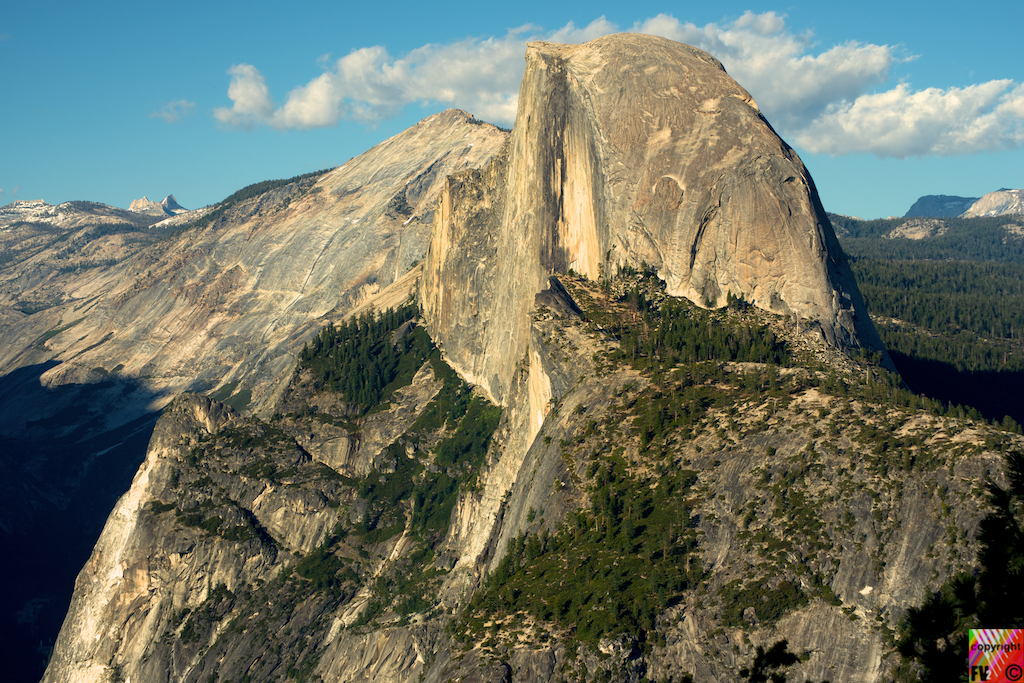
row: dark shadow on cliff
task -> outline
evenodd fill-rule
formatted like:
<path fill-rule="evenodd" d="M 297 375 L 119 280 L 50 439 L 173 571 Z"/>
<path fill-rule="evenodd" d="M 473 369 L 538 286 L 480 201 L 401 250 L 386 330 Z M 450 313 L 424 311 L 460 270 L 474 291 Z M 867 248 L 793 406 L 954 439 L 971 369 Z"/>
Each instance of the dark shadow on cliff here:
<path fill-rule="evenodd" d="M 19 369 L 0 378 L 0 537 L 6 562 L 0 563 L 0 659 L 4 664 L 4 681 L 39 681 L 70 602 L 76 576 L 84 565 L 118 497 L 126 491 L 144 456 L 158 414 L 148 408 L 157 395 L 130 378 L 115 377 L 88 384 L 72 384 L 49 388 L 40 385 L 40 375 L 58 364 L 53 361 Z"/>
<path fill-rule="evenodd" d="M 1024 594 L 1020 586 L 1024 565 L 1024 454 L 1010 451 L 1005 456 L 1007 486 L 1003 488 L 990 481 L 987 488 L 990 510 L 980 522 L 978 566 L 972 573 L 963 573 L 950 577 L 939 590 L 929 595 L 921 606 L 909 610 L 901 623 L 897 648 L 903 658 L 893 678 L 901 683 L 912 681 L 962 681 L 966 679 L 970 629 L 989 628 L 1024 628 Z"/>
<path fill-rule="evenodd" d="M 900 375 L 912 391 L 949 404 L 975 408 L 981 416 L 990 421 L 1002 421 L 1007 414 L 1019 424 L 1024 424 L 1024 394 L 1019 390 L 1024 384 L 1024 372 L 962 371 L 949 363 L 906 355 L 899 352 L 889 351 Z"/>

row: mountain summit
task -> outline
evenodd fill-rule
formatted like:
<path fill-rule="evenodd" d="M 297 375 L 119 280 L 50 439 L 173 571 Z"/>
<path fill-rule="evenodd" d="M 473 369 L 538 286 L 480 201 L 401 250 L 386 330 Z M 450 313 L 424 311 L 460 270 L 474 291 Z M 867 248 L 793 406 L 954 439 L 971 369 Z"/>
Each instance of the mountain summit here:
<path fill-rule="evenodd" d="M 178 203 L 173 195 L 169 194 L 160 203 L 166 212 L 177 215 L 176 214 L 187 211 L 187 210 Z"/>
<path fill-rule="evenodd" d="M 905 218 L 918 217 L 955 217 L 961 215 L 980 198 L 940 195 L 928 195 L 918 198 L 904 216 Z"/>
<path fill-rule="evenodd" d="M 998 216 L 1008 214 L 1024 214 L 1024 189 L 1003 189 L 986 194 L 971 205 L 961 216 L 965 217 Z"/>
<path fill-rule="evenodd" d="M 424 271 L 422 295 L 425 315 L 456 366 L 501 402 L 527 342 L 527 321 L 535 294 L 547 287 L 548 275 L 574 271 L 596 281 L 624 267 L 653 267 L 670 293 L 709 307 L 724 305 L 731 294 L 760 308 L 810 322 L 835 346 L 885 352 L 866 312 L 859 291 L 809 175 L 796 153 L 776 135 L 749 94 L 727 74 L 719 61 L 701 50 L 651 35 L 620 34 L 579 45 L 529 43 L 516 123 L 509 149 L 484 171 L 452 176 L 445 190 Z"/>
<path fill-rule="evenodd" d="M 167 195 L 162 201 L 158 203 L 148 199 L 149 198 L 145 196 L 130 203 L 129 210 L 150 215 L 159 216 L 175 216 L 188 210 L 179 205 L 173 195 Z"/>

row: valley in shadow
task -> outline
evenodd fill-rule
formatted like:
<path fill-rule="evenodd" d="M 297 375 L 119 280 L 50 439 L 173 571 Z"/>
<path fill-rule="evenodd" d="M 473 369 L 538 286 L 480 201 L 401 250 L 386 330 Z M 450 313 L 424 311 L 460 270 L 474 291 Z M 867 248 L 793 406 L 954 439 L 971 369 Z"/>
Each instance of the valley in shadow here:
<path fill-rule="evenodd" d="M 1024 371 L 973 371 L 959 370 L 952 364 L 936 360 L 920 358 L 890 350 L 890 355 L 903 380 L 912 391 L 942 402 L 947 405 L 961 405 L 967 410 L 974 408 L 985 420 L 1001 422 L 1007 415 L 1024 426 L 1024 392 L 1020 391 L 1024 384 Z"/>
<path fill-rule="evenodd" d="M 45 387 L 40 381 L 41 375 L 58 364 L 52 361 L 18 369 L 0 379 L 0 538 L 7 561 L 0 564 L 0 656 L 5 664 L 4 680 L 16 682 L 39 681 L 70 603 L 76 576 L 87 560 L 117 499 L 127 490 L 144 456 L 159 413 L 151 407 L 160 396 L 137 381 L 116 375 L 95 383 Z"/>

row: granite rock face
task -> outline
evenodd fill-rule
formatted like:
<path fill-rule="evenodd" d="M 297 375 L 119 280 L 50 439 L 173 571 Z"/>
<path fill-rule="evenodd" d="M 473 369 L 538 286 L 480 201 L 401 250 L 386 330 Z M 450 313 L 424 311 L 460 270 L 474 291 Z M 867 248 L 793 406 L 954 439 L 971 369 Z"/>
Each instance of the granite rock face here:
<path fill-rule="evenodd" d="M 43 636 L 17 625 L 16 612 L 40 603 L 46 607 L 30 627 L 55 633 L 70 596 L 70 585 L 109 512 L 141 463 L 157 412 L 182 391 L 210 393 L 250 412 L 271 409 L 290 377 L 297 352 L 315 331 L 363 306 L 394 307 L 408 298 L 429 238 L 437 193 L 450 173 L 484 165 L 503 144 L 508 134 L 457 109 L 434 115 L 328 173 L 282 182 L 261 183 L 207 211 L 187 213 L 150 228 L 159 218 L 101 205 L 76 202 L 53 207 L 42 202 L 18 202 L 0 210 L 0 249 L 10 256 L 0 266 L 0 442 L 16 461 L 0 512 L 0 531 L 9 551 L 27 560 L 4 575 L 0 603 L 3 620 L 1 654 L 9 658 L 34 649 Z M 41 543 L 65 549 L 53 562 L 37 550 Z"/>
<path fill-rule="evenodd" d="M 43 311 L 17 325 L 0 326 L 0 370 L 18 363 L 40 335 L 71 321 L 79 321 L 71 334 L 52 334 L 45 340 L 45 356 L 59 362 L 43 379 L 49 386 L 94 380 L 97 368 L 131 377 L 144 377 L 170 396 L 184 390 L 205 391 L 233 382 L 251 391 L 254 405 L 277 387 L 304 341 L 303 334 L 321 327 L 334 315 L 339 317 L 400 279 L 426 251 L 437 192 L 450 173 L 484 164 L 505 140 L 506 133 L 453 109 L 425 120 L 334 170 L 313 179 L 284 186 L 233 205 L 200 229 L 188 230 L 110 268 L 94 269 L 68 280 L 73 286 L 64 304 Z"/>
<path fill-rule="evenodd" d="M 1024 214 L 1024 189 L 1002 189 L 985 195 L 972 204 L 962 215 L 962 217 L 979 217 L 996 216 L 1008 214 Z"/>
<path fill-rule="evenodd" d="M 114 508 L 90 559 L 76 580 L 76 595 L 55 648 L 55 655 L 47 680 L 111 681 L 113 659 L 124 661 L 125 680 L 175 679 L 192 665 L 190 649 L 161 638 L 165 631 L 177 627 L 185 614 L 207 601 L 216 585 L 233 592 L 246 585 L 272 578 L 281 569 L 276 557 L 282 549 L 309 552 L 335 521 L 335 515 L 312 490 L 255 485 L 241 477 L 220 480 L 231 509 L 226 519 L 242 528 L 266 529 L 270 532 L 250 533 L 242 543 L 229 543 L 214 535 L 200 533 L 180 524 L 180 514 L 173 514 L 174 504 L 160 501 L 176 501 L 176 489 L 193 485 L 187 478 L 179 479 L 182 464 L 198 443 L 238 424 L 240 416 L 228 407 L 201 396 L 183 395 L 167 408 L 151 440 L 149 451 L 130 488 Z M 213 502 L 195 492 L 186 495 L 192 513 Z"/>
<path fill-rule="evenodd" d="M 796 156 L 772 131 L 748 96 L 709 54 L 655 37 L 612 36 L 581 46 L 533 44 L 529 47 L 516 127 L 507 146 L 485 167 L 449 176 L 440 198 L 420 288 L 420 303 L 432 334 L 458 372 L 506 407 L 508 428 L 502 458 L 482 476 L 481 495 L 464 497 L 455 511 L 450 542 L 458 561 L 448 586 L 453 595 L 470 588 L 474 566 L 500 561 L 507 540 L 519 532 L 528 509 L 551 492 L 532 481 L 552 481 L 552 465 L 530 461 L 552 402 L 585 373 L 586 360 L 577 357 L 571 369 L 552 364 L 531 317 L 537 304 L 558 298 L 553 273 L 578 272 L 593 280 L 613 275 L 622 267 L 654 266 L 672 293 L 709 305 L 724 304 L 730 292 L 769 310 L 815 319 L 825 339 L 837 346 L 882 349 L 808 174 Z"/>
<path fill-rule="evenodd" d="M 769 311 L 795 316 L 819 326 L 827 341 L 836 346 L 884 352 L 808 172 L 794 151 L 776 135 L 748 93 L 728 76 L 718 61 L 700 50 L 657 37 L 626 34 L 601 38 L 583 45 L 529 43 L 516 123 L 508 148 L 485 169 L 450 177 L 443 191 L 425 267 L 421 297 L 426 316 L 454 364 L 501 402 L 506 394 L 514 364 L 523 356 L 527 342 L 527 318 L 534 294 L 546 287 L 548 274 L 573 270 L 594 280 L 628 266 L 652 265 L 667 284 L 668 292 L 708 306 L 723 305 L 730 293 Z"/>
<path fill-rule="evenodd" d="M 427 363 L 385 410 L 366 417 L 339 459 L 328 445 L 343 432 L 344 403 L 334 393 L 313 391 L 304 370 L 296 373 L 271 422 L 247 418 L 203 396 L 181 395 L 165 410 L 132 488 L 120 500 L 76 585 L 76 594 L 43 682 L 273 680 L 376 681 L 461 681 L 684 680 L 738 680 L 761 648 L 786 640 L 803 657 L 788 680 L 889 681 L 895 658 L 888 639 L 904 614 L 951 575 L 975 566 L 979 518 L 986 508 L 979 482 L 1002 479 L 999 454 L 984 444 L 1000 438 L 989 425 L 927 415 L 789 385 L 785 398 L 738 392 L 709 411 L 698 434 L 675 436 L 644 453 L 633 406 L 647 406 L 661 390 L 629 363 L 609 362 L 609 341 L 584 322 L 601 294 L 595 284 L 569 278 L 538 296 L 532 318 L 529 360 L 515 375 L 508 405 L 475 484 L 460 491 L 445 533 L 429 542 L 417 534 L 409 498 L 384 513 L 399 526 L 369 541 L 354 524 L 369 511 L 365 484 L 399 477 L 394 462 L 383 458 L 389 442 L 410 444 L 400 431 L 423 415 L 439 384 Z M 681 468 L 692 470 L 693 558 L 703 567 L 702 580 L 682 589 L 646 636 L 655 645 L 644 651 L 630 637 L 602 639 L 595 647 L 574 643 L 566 631 L 537 636 L 538 617 L 520 613 L 458 641 L 460 612 L 500 564 L 511 538 L 545 536 L 592 508 L 597 463 L 621 456 L 644 491 Z M 760 596 L 785 580 L 804 596 L 777 615 L 756 600 L 739 618 L 726 618 L 727 592 Z M 435 577 L 426 607 L 404 613 L 390 579 L 423 574 Z M 864 371 L 816 337 L 787 329 L 790 342 L 807 344 L 853 381 Z M 897 436 L 907 452 L 885 459 L 868 432 Z M 604 568 L 638 554 L 609 546 Z M 726 363 L 729 374 L 762 371 L 759 363 Z M 430 462 L 430 438 L 404 456 Z M 319 564 L 329 570 L 330 583 L 310 570 Z M 1003 436 L 1016 448 L 1022 437 Z"/>

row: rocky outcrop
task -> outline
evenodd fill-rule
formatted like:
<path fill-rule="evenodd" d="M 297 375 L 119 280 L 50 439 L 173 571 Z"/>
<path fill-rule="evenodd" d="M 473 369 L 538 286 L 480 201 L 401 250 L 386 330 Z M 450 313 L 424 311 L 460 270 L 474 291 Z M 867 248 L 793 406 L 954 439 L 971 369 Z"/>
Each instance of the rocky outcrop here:
<path fill-rule="evenodd" d="M 996 216 L 1008 214 L 1024 214 L 1024 189 L 1002 189 L 997 191 L 986 194 L 971 205 L 961 216 L 966 218 Z"/>
<path fill-rule="evenodd" d="M 254 674 L 248 662 L 239 670 L 237 660 L 250 656 L 283 672 L 289 659 L 309 647 L 323 663 L 324 675 L 345 680 L 418 680 L 440 637 L 440 624 L 357 633 L 348 629 L 368 605 L 371 591 L 333 590 L 309 600 L 319 590 L 306 580 L 270 582 L 314 552 L 324 539 L 366 509 L 340 481 L 355 481 L 338 472 L 362 477 L 395 469 L 382 461 L 383 450 L 416 420 L 439 388 L 427 363 L 408 386 L 396 391 L 390 407 L 365 420 L 343 463 L 326 456 L 318 420 L 292 417 L 274 426 L 244 418 L 226 405 L 192 393 L 177 397 L 164 411 L 152 436 L 146 458 L 127 493 L 119 500 L 76 583 L 75 595 L 44 681 L 105 682 L 111 680 L 205 680 L 216 670 L 224 681 Z M 321 416 L 344 408 L 333 394 L 313 395 L 305 379 L 296 375 L 281 407 L 310 400 Z M 413 545 L 403 534 L 376 544 L 364 578 L 371 584 L 384 557 L 400 559 Z M 264 657 L 266 620 L 277 630 L 295 633 L 276 659 Z M 213 645 L 228 647 L 225 666 L 206 656 Z M 242 617 L 229 629 L 223 618 L 228 614 Z M 276 592 L 272 599 L 259 591 L 272 584 Z"/>
<path fill-rule="evenodd" d="M 252 478 L 252 460 L 220 461 L 216 469 L 196 468 L 196 453 L 225 430 L 240 427 L 241 417 L 226 406 L 202 396 L 182 395 L 166 409 L 153 435 L 147 457 L 130 488 L 114 509 L 89 560 L 76 580 L 76 595 L 55 648 L 56 655 L 44 681 L 103 682 L 122 674 L 124 680 L 152 680 L 155 675 L 177 680 L 195 666 L 196 648 L 188 646 L 205 604 L 212 610 L 229 595 L 232 600 L 249 586 L 272 580 L 281 570 L 280 552 L 308 554 L 337 523 L 337 510 L 326 503 L 332 485 L 330 480 L 287 485 Z M 293 471 L 313 471 L 317 466 L 292 445 L 279 454 L 276 462 L 289 463 Z M 183 643 L 172 644 L 164 635 L 175 631 Z M 211 490 L 210 476 L 217 480 Z M 194 611 L 191 624 L 185 620 Z"/>
<path fill-rule="evenodd" d="M 160 203 L 166 212 L 173 215 L 188 211 L 177 202 L 175 197 L 171 194 L 166 196 Z"/>
<path fill-rule="evenodd" d="M 485 170 L 462 173 L 448 179 L 439 202 L 420 295 L 427 320 L 455 366 L 503 403 L 513 371 L 528 346 L 528 318 L 535 294 L 546 287 L 548 274 L 575 271 L 595 280 L 626 267 L 654 266 L 670 292 L 708 306 L 723 305 L 730 294 L 743 297 L 760 308 L 800 318 L 818 326 L 827 340 L 836 346 L 884 351 L 809 175 L 795 152 L 776 135 L 748 93 L 727 75 L 719 62 L 700 50 L 657 37 L 626 34 L 604 37 L 583 45 L 529 44 L 516 124 L 509 146 Z"/>
<path fill-rule="evenodd" d="M 940 237 L 948 232 L 948 228 L 944 222 L 933 218 L 913 218 L 902 223 L 888 233 L 884 237 L 888 239 L 899 239 L 922 240 L 931 238 Z"/>

